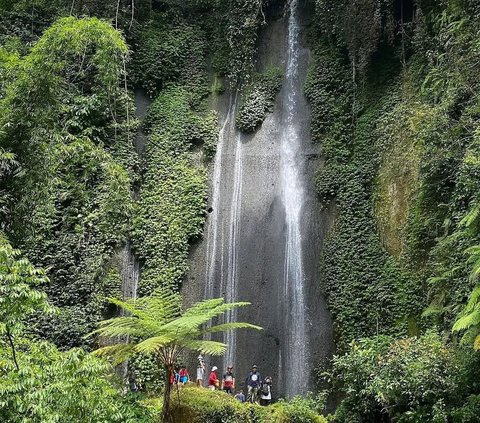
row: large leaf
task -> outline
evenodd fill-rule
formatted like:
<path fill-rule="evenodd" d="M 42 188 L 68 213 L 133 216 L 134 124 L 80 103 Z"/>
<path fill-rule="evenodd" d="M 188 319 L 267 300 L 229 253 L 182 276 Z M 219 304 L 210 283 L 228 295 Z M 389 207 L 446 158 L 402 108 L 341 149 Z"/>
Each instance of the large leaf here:
<path fill-rule="evenodd" d="M 194 351 L 198 351 L 206 355 L 210 355 L 215 356 L 222 355 L 226 352 L 227 345 L 223 343 L 215 341 L 203 340 L 187 340 L 179 341 L 179 345 Z"/>
<path fill-rule="evenodd" d="M 156 352 L 161 348 L 166 346 L 170 344 L 174 341 L 174 337 L 168 336 L 154 336 L 143 341 L 139 343 L 135 346 L 135 351 L 139 352 L 148 353 Z"/>

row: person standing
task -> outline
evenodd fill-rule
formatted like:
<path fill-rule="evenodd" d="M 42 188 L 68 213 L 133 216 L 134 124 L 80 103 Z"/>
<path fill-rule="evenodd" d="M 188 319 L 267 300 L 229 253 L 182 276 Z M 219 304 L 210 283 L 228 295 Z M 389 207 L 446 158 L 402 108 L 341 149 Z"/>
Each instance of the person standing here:
<path fill-rule="evenodd" d="M 202 355 L 199 355 L 198 358 L 197 370 L 196 379 L 196 383 L 197 387 L 203 387 L 203 381 L 205 378 L 205 363 Z"/>
<path fill-rule="evenodd" d="M 225 392 L 233 395 L 235 387 L 235 380 L 233 372 L 233 366 L 231 365 L 229 366 L 228 366 L 226 371 L 223 375 L 221 389 Z"/>
<path fill-rule="evenodd" d="M 247 401 L 252 402 L 258 402 L 259 398 L 259 389 L 262 382 L 261 375 L 258 371 L 257 365 L 253 365 L 252 370 L 249 374 L 246 380 L 246 384 L 248 389 L 247 394 Z"/>
<path fill-rule="evenodd" d="M 212 390 L 215 390 L 219 385 L 219 381 L 216 372 L 219 369 L 215 366 L 213 366 L 210 373 L 208 384 L 208 388 Z"/>
<path fill-rule="evenodd" d="M 272 399 L 271 390 L 272 382 L 272 378 L 268 375 L 264 380 L 261 387 L 261 392 L 260 405 L 266 406 L 270 404 Z"/>

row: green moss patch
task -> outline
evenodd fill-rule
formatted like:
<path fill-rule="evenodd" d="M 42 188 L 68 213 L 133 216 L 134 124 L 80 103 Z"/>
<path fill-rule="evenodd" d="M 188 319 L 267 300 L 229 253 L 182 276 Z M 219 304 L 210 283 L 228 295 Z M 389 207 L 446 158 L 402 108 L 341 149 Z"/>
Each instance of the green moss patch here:
<path fill-rule="evenodd" d="M 280 68 L 269 68 L 265 73 L 257 74 L 254 78 L 252 82 L 245 90 L 239 112 L 236 118 L 236 127 L 243 132 L 253 132 L 261 125 L 268 113 L 273 110 L 276 95 L 282 86 L 283 72 Z"/>

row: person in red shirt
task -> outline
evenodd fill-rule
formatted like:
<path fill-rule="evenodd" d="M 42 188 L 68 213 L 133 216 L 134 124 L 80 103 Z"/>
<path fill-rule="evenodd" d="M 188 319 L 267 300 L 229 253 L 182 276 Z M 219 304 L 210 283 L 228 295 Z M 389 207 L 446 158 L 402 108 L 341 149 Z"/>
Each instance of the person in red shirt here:
<path fill-rule="evenodd" d="M 185 365 L 181 365 L 180 368 L 178 375 L 179 373 L 179 382 L 183 385 L 185 385 L 189 380 L 189 375 Z"/>
<path fill-rule="evenodd" d="M 222 390 L 226 392 L 233 395 L 235 387 L 235 379 L 233 373 L 233 367 L 231 364 L 229 367 L 228 365 L 226 372 L 223 376 L 222 385 Z"/>
<path fill-rule="evenodd" d="M 216 372 L 219 369 L 215 366 L 213 366 L 209 377 L 208 386 L 209 389 L 214 390 L 219 386 L 219 381 Z"/>

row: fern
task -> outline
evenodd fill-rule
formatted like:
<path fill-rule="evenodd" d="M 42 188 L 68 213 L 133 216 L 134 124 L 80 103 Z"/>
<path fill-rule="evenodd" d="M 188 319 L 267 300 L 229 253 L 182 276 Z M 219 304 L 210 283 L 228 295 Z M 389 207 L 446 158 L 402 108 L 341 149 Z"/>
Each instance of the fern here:
<path fill-rule="evenodd" d="M 156 361 L 164 367 L 166 375 L 163 412 L 165 422 L 169 413 L 170 385 L 169 381 L 170 375 L 179 356 L 186 349 L 196 351 L 209 355 L 221 355 L 225 353 L 227 345 L 221 342 L 203 339 L 204 335 L 208 333 L 228 331 L 238 329 L 252 329 L 259 330 L 263 328 L 244 322 L 234 322 L 210 326 L 212 319 L 220 317 L 227 312 L 236 308 L 248 306 L 249 302 L 226 303 L 223 298 L 205 300 L 195 304 L 187 310 L 181 311 L 181 296 L 166 289 L 158 289 L 150 296 L 124 301 L 113 298 L 109 300 L 123 311 L 124 315 L 100 322 L 98 328 L 87 336 L 97 335 L 112 339 L 118 343 L 95 350 L 95 355 L 111 357 L 115 363 L 120 363 L 134 355 L 141 353 L 154 355 Z M 135 342 L 123 343 L 121 339 L 135 339 Z"/>

